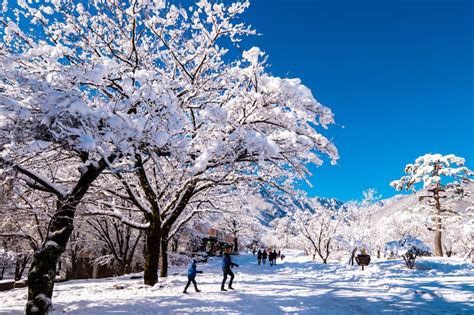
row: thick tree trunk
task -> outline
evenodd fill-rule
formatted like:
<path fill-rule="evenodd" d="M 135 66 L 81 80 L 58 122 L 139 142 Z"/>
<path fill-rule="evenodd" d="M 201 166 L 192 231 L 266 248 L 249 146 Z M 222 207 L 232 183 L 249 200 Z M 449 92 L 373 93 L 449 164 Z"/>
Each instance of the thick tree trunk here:
<path fill-rule="evenodd" d="M 154 223 L 150 227 L 146 232 L 145 260 L 144 265 L 144 283 L 151 286 L 155 285 L 158 281 L 158 268 L 160 249 L 161 228 L 159 224 Z"/>
<path fill-rule="evenodd" d="M 160 262 L 159 260 L 160 266 L 160 277 L 167 277 L 168 273 L 168 252 L 167 254 L 168 246 L 168 241 L 164 236 L 161 240 L 160 257 Z"/>
<path fill-rule="evenodd" d="M 73 222 L 75 211 L 77 204 L 74 200 L 67 199 L 63 201 L 58 201 L 58 210 L 51 220 L 48 236 L 42 246 L 35 252 L 28 277 L 28 301 L 26 307 L 26 314 L 46 314 L 51 311 L 52 305 L 51 300 L 56 272 L 56 266 L 60 255 L 64 252 L 71 233 L 73 229 Z"/>
<path fill-rule="evenodd" d="M 322 259 L 323 264 L 327 264 L 327 259 L 325 258 Z"/>
<path fill-rule="evenodd" d="M 34 254 L 28 276 L 28 299 L 26 307 L 26 315 L 34 314 L 37 315 L 47 314 L 52 308 L 52 304 L 51 300 L 53 291 L 56 268 L 58 260 L 65 249 L 73 229 L 73 224 L 75 211 L 79 203 L 87 192 L 90 186 L 107 166 L 107 162 L 102 158 L 98 163 L 92 163 L 88 164 L 85 170 L 70 193 L 66 196 L 60 196 L 58 193 L 58 198 L 56 206 L 57 210 L 50 222 L 48 230 L 48 234 L 43 244 Z M 115 160 L 115 154 L 108 157 L 109 162 Z"/>

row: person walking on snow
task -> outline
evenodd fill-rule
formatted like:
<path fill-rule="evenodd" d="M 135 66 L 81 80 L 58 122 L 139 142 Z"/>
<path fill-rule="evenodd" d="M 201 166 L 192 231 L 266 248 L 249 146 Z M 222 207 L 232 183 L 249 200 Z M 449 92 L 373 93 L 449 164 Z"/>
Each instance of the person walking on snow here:
<path fill-rule="evenodd" d="M 233 290 L 235 289 L 232 286 L 233 281 L 234 277 L 234 274 L 231 269 L 233 267 L 239 267 L 239 265 L 235 263 L 232 262 L 230 255 L 231 247 L 229 246 L 224 249 L 224 254 L 222 262 L 223 278 L 221 286 L 221 291 L 227 291 L 225 288 L 225 284 L 227 279 L 227 275 L 231 276 L 230 277 L 229 286 L 228 284 L 228 289 Z"/>
<path fill-rule="evenodd" d="M 275 249 L 274 249 L 272 253 L 273 261 L 272 265 L 276 265 L 277 255 L 277 253 Z"/>
<path fill-rule="evenodd" d="M 274 255 L 272 250 L 270 248 L 269 250 L 268 257 L 270 266 L 273 266 L 274 260 Z"/>
<path fill-rule="evenodd" d="M 197 273 L 202 273 L 202 271 L 198 271 L 197 268 L 197 263 L 196 259 L 193 258 L 191 261 L 188 271 L 188 281 L 184 289 L 183 293 L 188 293 L 187 290 L 189 286 L 191 283 L 192 282 L 196 291 L 196 292 L 200 292 L 201 290 L 198 289 L 197 286 L 195 279 Z"/>
<path fill-rule="evenodd" d="M 257 253 L 257 257 L 258 265 L 260 265 L 262 260 L 262 251 L 260 248 Z"/>
<path fill-rule="evenodd" d="M 267 256 L 267 252 L 264 248 L 262 255 L 262 260 L 264 266 L 266 263 Z"/>

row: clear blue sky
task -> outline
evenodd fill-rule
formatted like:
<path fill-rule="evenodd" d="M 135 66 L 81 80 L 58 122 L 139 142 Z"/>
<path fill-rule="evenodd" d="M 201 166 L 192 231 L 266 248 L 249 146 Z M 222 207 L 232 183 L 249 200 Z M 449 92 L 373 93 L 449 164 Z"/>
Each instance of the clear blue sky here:
<path fill-rule="evenodd" d="M 269 55 L 270 71 L 273 75 L 284 77 L 299 77 L 320 102 L 331 108 L 335 114 L 337 125 L 324 132 L 338 147 L 341 158 L 335 167 L 328 162 L 318 168 L 312 168 L 314 188 L 304 187 L 312 196 L 334 197 L 344 201 L 361 198 L 363 189 L 374 188 L 386 198 L 398 193 L 389 186 L 389 182 L 402 176 L 405 165 L 414 161 L 418 156 L 428 153 L 454 154 L 466 158 L 468 167 L 474 167 L 474 0 L 251 0 L 251 8 L 240 18 L 263 35 L 243 39 L 242 48 L 258 46 Z M 173 0 L 188 6 L 192 0 Z"/>
<path fill-rule="evenodd" d="M 301 78 L 304 84 L 311 88 L 316 98 L 334 111 L 338 126 L 332 126 L 325 134 L 332 138 L 340 150 L 341 158 L 336 166 L 326 165 L 313 169 L 312 188 L 306 188 L 310 195 L 333 197 L 343 200 L 360 199 L 363 189 L 374 188 L 386 198 L 398 193 L 389 186 L 389 182 L 402 176 L 404 166 L 425 153 L 454 154 L 466 158 L 468 167 L 474 168 L 474 1 L 444 0 L 383 0 L 378 1 L 324 0 L 254 0 L 243 20 L 253 25 L 262 36 L 244 40 L 244 47 L 259 46 L 269 55 L 270 71 L 273 75 Z"/>

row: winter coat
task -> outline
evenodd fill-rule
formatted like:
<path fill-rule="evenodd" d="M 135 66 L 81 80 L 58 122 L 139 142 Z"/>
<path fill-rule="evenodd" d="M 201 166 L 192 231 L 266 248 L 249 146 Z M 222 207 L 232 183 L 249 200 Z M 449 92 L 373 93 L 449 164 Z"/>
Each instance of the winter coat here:
<path fill-rule="evenodd" d="M 259 250 L 257 254 L 257 258 L 260 259 L 262 258 L 262 251 Z"/>
<path fill-rule="evenodd" d="M 265 251 L 263 251 L 262 256 L 263 259 L 267 259 L 267 252 Z"/>
<path fill-rule="evenodd" d="M 231 259 L 230 255 L 227 253 L 225 253 L 222 260 L 222 268 L 227 269 L 229 269 L 234 266 L 239 267 L 239 265 L 232 262 Z"/>
<path fill-rule="evenodd" d="M 189 279 L 193 279 L 195 278 L 197 273 L 202 273 L 202 271 L 198 271 L 197 268 L 197 264 L 196 266 L 197 261 L 194 259 L 193 259 L 190 264 L 189 268 L 188 269 L 188 277 Z"/>

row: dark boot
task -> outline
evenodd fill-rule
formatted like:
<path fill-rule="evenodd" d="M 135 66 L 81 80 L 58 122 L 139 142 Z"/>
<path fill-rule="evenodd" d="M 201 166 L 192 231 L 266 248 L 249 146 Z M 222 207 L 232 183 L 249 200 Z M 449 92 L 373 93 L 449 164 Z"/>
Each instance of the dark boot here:
<path fill-rule="evenodd" d="M 221 287 L 221 291 L 228 291 L 223 287 Z"/>
<path fill-rule="evenodd" d="M 233 287 L 229 285 L 228 288 L 230 290 L 234 290 L 234 288 Z"/>

